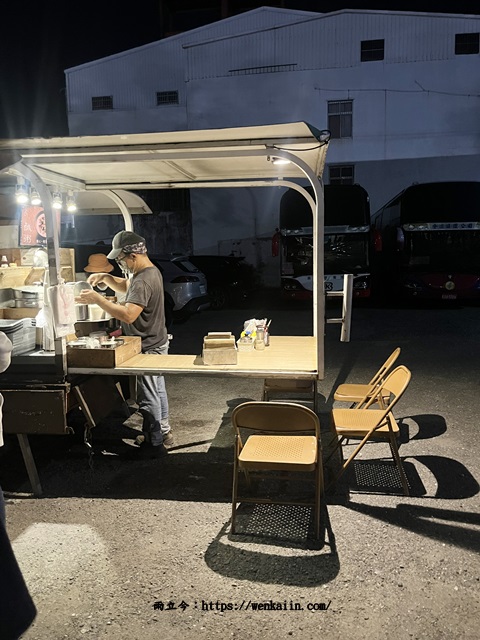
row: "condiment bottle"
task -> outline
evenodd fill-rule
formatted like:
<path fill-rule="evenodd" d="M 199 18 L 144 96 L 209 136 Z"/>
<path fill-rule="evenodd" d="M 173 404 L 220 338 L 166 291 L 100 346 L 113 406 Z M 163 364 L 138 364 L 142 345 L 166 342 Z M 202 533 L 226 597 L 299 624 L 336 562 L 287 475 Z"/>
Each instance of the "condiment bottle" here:
<path fill-rule="evenodd" d="M 0 267 L 3 268 L 8 268 L 9 264 L 6 255 L 2 255 L 0 263 Z"/>
<path fill-rule="evenodd" d="M 266 325 L 264 331 L 264 340 L 265 346 L 269 346 L 269 329 L 268 325 Z"/>

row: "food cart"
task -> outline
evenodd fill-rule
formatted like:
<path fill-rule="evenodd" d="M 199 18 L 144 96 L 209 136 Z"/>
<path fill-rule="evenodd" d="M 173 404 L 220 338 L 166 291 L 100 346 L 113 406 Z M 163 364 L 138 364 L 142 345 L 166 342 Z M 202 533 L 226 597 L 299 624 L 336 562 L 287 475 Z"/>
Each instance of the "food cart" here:
<path fill-rule="evenodd" d="M 13 358 L 12 365 L 0 381 L 0 388 L 5 398 L 4 431 L 18 434 L 34 491 L 42 491 L 28 445 L 28 433 L 60 434 L 68 432 L 67 413 L 74 402 L 82 399 L 81 388 L 91 376 L 96 376 L 106 384 L 118 375 L 136 375 L 144 373 L 173 373 L 211 375 L 232 375 L 275 378 L 323 379 L 324 370 L 323 219 L 323 188 L 321 180 L 330 133 L 301 122 L 297 123 L 228 129 L 39 139 L 0 140 L 0 181 L 11 186 L 13 199 L 17 179 L 27 180 L 40 196 L 45 215 L 48 263 L 46 270 L 50 286 L 56 285 L 63 276 L 58 227 L 53 206 L 55 193 L 68 191 L 77 195 L 99 193 L 111 199 L 123 216 L 126 230 L 133 230 L 132 217 L 124 193 L 129 190 L 193 188 L 291 187 L 303 194 L 312 208 L 314 253 L 313 337 L 273 337 L 268 352 L 239 354 L 237 365 L 204 366 L 196 355 L 176 355 L 158 356 L 137 354 L 118 365 L 114 361 L 112 367 L 69 366 L 65 338 L 55 338 L 50 350 L 37 349 Z M 307 180 L 313 189 L 314 198 L 295 180 Z M 109 410 L 108 402 L 103 400 L 103 412 Z M 94 418 L 86 404 L 84 410 Z"/>

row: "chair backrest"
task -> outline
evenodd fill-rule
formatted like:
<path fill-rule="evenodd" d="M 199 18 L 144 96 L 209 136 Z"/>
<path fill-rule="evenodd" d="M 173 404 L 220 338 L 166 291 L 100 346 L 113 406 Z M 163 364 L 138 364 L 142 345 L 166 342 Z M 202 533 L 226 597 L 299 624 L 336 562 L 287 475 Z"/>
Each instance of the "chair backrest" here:
<path fill-rule="evenodd" d="M 397 347 L 391 354 L 379 369 L 368 384 L 374 386 L 381 382 L 387 373 L 391 368 L 399 356 L 401 351 L 401 347 Z"/>
<path fill-rule="evenodd" d="M 393 370 L 386 378 L 383 383 L 379 384 L 372 396 L 364 406 L 363 409 L 368 410 L 369 407 L 375 404 L 380 404 L 384 410 L 384 415 L 390 412 L 401 397 L 409 384 L 411 377 L 411 373 L 409 369 L 402 364 Z"/>
<path fill-rule="evenodd" d="M 292 432 L 311 432 L 320 438 L 320 425 L 318 416 L 310 409 L 300 404 L 279 402 L 252 402 L 243 403 L 235 408 L 232 413 L 232 423 L 237 432 L 241 429 L 248 429 L 257 431 L 281 433 Z"/>

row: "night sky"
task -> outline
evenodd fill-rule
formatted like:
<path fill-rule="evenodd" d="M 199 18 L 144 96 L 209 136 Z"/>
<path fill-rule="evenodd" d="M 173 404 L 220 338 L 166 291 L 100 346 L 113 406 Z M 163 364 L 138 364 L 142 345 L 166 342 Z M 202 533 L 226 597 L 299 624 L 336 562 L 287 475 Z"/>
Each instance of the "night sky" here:
<path fill-rule="evenodd" d="M 0 138 L 39 136 L 46 137 L 68 135 L 65 101 L 65 88 L 64 69 L 152 42 L 160 39 L 162 32 L 158 0 L 136 0 L 130 4 L 108 0 L 44 0 L 25 0 L 21 5 L 12 2 L 6 7 L 2 6 L 2 36 L 0 43 Z M 417 0 L 413 2 L 388 0 L 381 2 L 355 1 L 342 2 L 313 0 L 304 2 L 289 3 L 299 9 L 325 12 L 348 8 L 379 9 L 480 14 L 479 1 L 436 2 Z M 257 6 L 276 5 L 264 1 Z M 211 3 L 197 1 L 198 6 Z"/>

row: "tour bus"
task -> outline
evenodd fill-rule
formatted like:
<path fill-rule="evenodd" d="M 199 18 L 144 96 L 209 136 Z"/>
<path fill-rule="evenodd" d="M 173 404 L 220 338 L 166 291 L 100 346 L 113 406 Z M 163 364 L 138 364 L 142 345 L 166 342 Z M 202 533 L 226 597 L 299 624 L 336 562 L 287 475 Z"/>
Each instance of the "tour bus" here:
<path fill-rule="evenodd" d="M 381 239 L 378 264 L 379 283 L 383 292 L 414 299 L 447 300 L 472 300 L 480 298 L 480 182 L 438 182 L 414 184 L 409 186 L 377 211 L 371 220 Z"/>
<path fill-rule="evenodd" d="M 325 216 L 324 237 L 324 257 L 325 291 L 342 291 L 344 282 L 344 274 L 353 274 L 353 298 L 368 298 L 370 294 L 370 261 L 369 257 L 371 245 L 369 196 L 366 190 L 356 183 L 355 185 L 325 185 L 324 190 Z M 278 231 L 282 294 L 287 298 L 301 300 L 310 299 L 313 294 L 313 237 L 311 209 L 303 196 L 293 189 L 289 189 L 282 197 L 280 204 L 280 227 Z M 306 188 L 312 195 L 312 189 Z"/>

